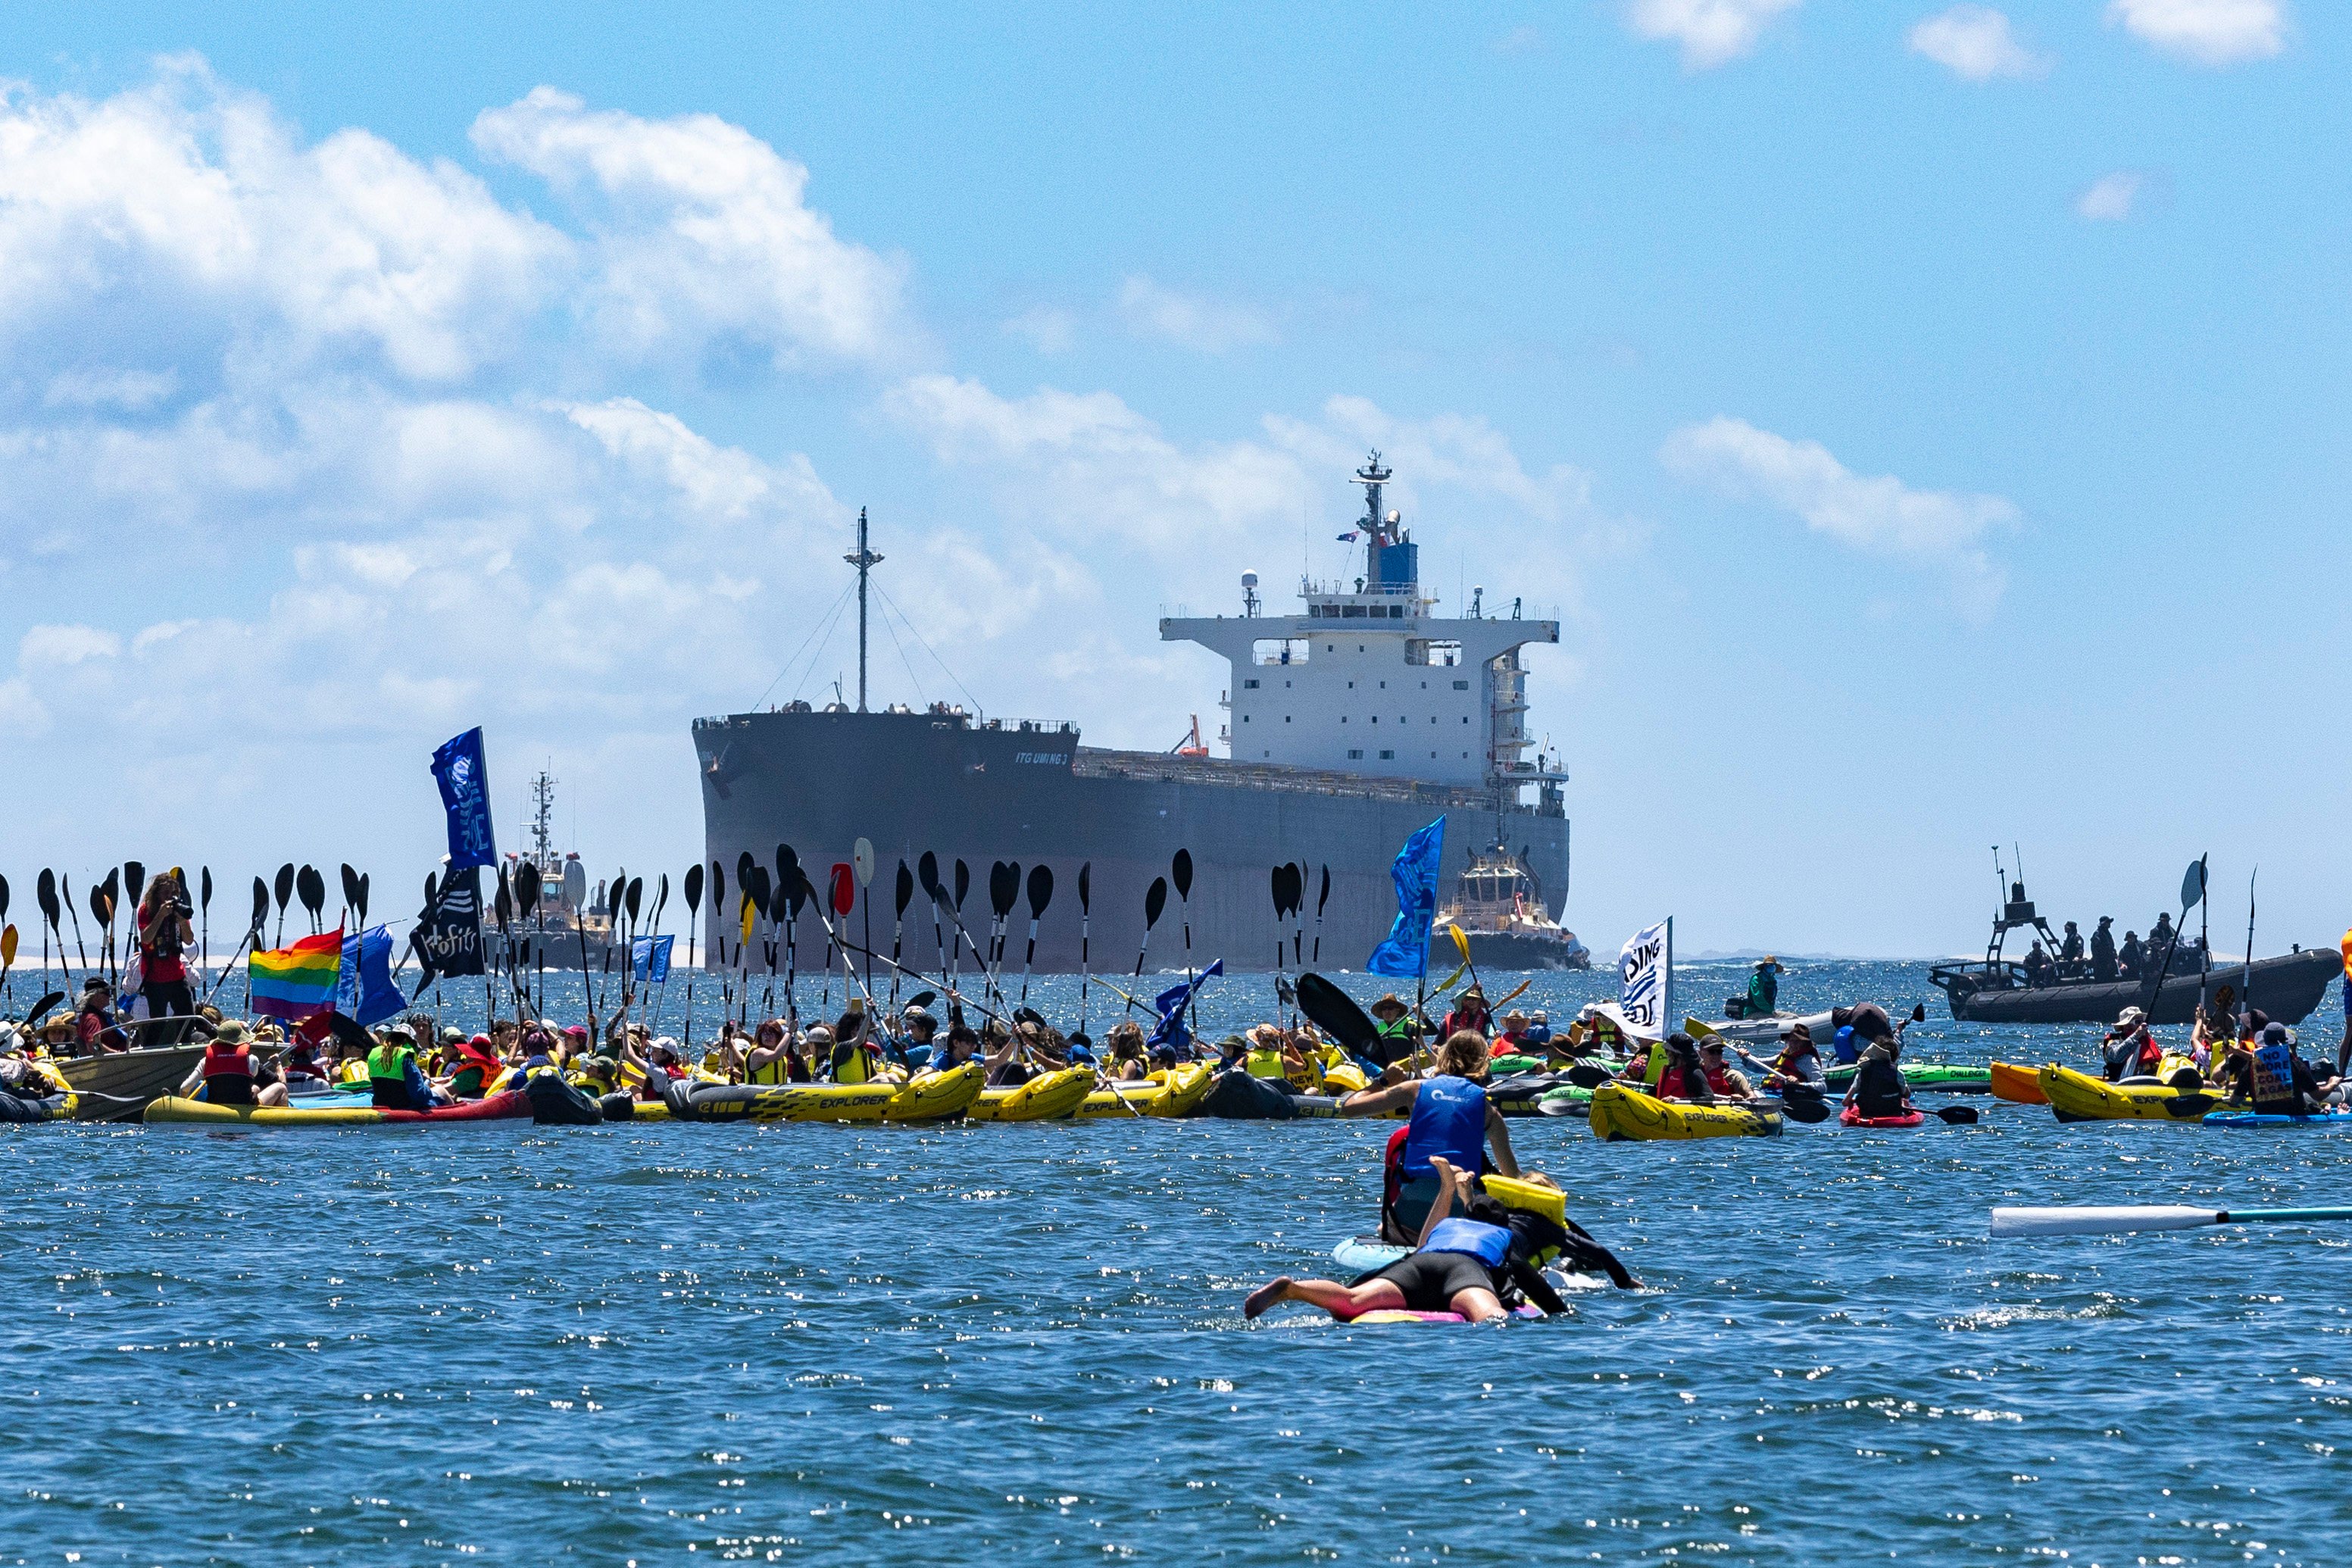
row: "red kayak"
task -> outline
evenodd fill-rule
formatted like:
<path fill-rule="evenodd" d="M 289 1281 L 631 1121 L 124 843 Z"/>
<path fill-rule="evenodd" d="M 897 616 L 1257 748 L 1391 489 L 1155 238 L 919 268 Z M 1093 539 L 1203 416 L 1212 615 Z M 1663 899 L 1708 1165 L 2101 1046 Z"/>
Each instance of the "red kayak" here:
<path fill-rule="evenodd" d="M 1858 1106 L 1847 1105 L 1841 1111 L 1839 1119 L 1843 1126 L 1876 1129 L 1910 1129 L 1919 1127 L 1926 1119 L 1924 1112 L 1914 1110 L 1901 1116 L 1872 1118 L 1861 1116 Z"/>

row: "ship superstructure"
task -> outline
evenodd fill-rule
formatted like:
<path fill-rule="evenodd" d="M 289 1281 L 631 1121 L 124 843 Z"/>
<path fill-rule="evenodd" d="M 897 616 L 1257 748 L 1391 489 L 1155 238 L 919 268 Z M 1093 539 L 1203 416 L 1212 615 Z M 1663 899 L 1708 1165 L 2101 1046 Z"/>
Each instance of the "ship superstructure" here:
<path fill-rule="evenodd" d="M 1097 969 L 1129 967 L 1144 942 L 1143 891 L 1183 848 L 1196 869 L 1188 916 L 1196 964 L 1222 956 L 1233 971 L 1270 966 L 1276 933 L 1269 873 L 1286 861 L 1306 868 L 1311 927 L 1326 868 L 1332 891 L 1320 909 L 1325 968 L 1359 966 L 1396 910 L 1390 866 L 1403 839 L 1441 814 L 1450 818 L 1443 875 L 1450 887 L 1482 845 L 1509 849 L 1549 899 L 1564 894 L 1570 877 L 1562 772 L 1531 752 L 1521 649 L 1559 638 L 1557 622 L 1482 614 L 1441 617 L 1419 584 L 1418 546 L 1382 497 L 1392 474 L 1375 453 L 1355 477 L 1365 491 L 1363 576 L 1338 584 L 1303 581 L 1297 614 L 1265 616 L 1254 574 L 1244 575 L 1241 616 L 1163 620 L 1160 637 L 1206 646 L 1230 661 L 1225 757 L 1186 743 L 1167 753 L 1084 747 L 1075 723 L 982 719 L 950 704 L 866 710 L 861 623 L 860 702 L 787 706 L 697 721 L 693 731 L 704 787 L 707 858 L 732 872 L 745 852 L 765 866 L 787 845 L 804 867 L 848 860 L 856 838 L 869 839 L 882 866 L 876 890 L 894 885 L 894 862 L 935 853 L 944 870 L 961 858 L 982 890 L 993 861 L 1050 866 L 1062 896 L 1039 924 L 1037 968 L 1073 972 L 1080 960 L 1076 873 L 1091 864 L 1090 939 Z M 905 952 L 912 963 L 937 960 L 930 912 L 919 896 L 908 915 Z M 1174 903 L 1151 937 L 1149 967 L 1182 964 Z M 862 577 L 877 563 L 862 514 L 854 564 Z M 986 923 L 985 893 L 964 916 Z M 803 944 L 824 935 L 807 912 Z"/>

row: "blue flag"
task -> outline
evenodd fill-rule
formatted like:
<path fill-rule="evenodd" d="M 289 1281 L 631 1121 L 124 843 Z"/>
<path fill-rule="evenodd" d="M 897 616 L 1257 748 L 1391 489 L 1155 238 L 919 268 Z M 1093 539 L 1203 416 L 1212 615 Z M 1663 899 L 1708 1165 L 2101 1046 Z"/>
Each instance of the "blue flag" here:
<path fill-rule="evenodd" d="M 1173 1047 L 1180 1054 L 1187 1052 L 1192 1038 L 1182 1020 L 1199 989 L 1209 980 L 1223 973 L 1223 963 L 1219 958 L 1188 982 L 1180 984 L 1161 993 L 1155 1000 L 1160 1020 L 1147 1044 L 1155 1050 L 1162 1045 Z"/>
<path fill-rule="evenodd" d="M 434 752 L 432 766 L 447 815 L 447 838 L 451 869 L 498 864 L 488 796 L 482 731 L 478 726 L 446 742 Z"/>
<path fill-rule="evenodd" d="M 669 970 L 674 935 L 639 936 L 632 940 L 632 964 L 635 980 L 642 984 L 666 984 Z"/>
<path fill-rule="evenodd" d="M 1400 908 L 1389 935 L 1371 953 L 1365 966 L 1370 973 L 1390 976 L 1425 977 L 1430 932 L 1434 914 L 1445 818 L 1441 816 L 1409 838 L 1393 863 L 1392 875 Z"/>
<path fill-rule="evenodd" d="M 334 1008 L 366 1028 L 399 1014 L 408 1004 L 390 977 L 389 962 L 393 945 L 388 928 L 379 924 L 344 939 Z"/>

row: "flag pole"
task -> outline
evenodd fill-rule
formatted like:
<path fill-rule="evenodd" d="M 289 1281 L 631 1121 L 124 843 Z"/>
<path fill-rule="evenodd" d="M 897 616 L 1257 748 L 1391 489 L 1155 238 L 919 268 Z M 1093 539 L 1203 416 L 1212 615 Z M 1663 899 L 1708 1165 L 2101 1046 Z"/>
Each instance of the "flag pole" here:
<path fill-rule="evenodd" d="M 1664 945 L 1663 986 L 1664 1006 L 1660 1021 L 1661 1041 L 1679 1026 L 1675 1021 L 1674 1002 L 1674 917 L 1670 914 L 1666 922 Z"/>

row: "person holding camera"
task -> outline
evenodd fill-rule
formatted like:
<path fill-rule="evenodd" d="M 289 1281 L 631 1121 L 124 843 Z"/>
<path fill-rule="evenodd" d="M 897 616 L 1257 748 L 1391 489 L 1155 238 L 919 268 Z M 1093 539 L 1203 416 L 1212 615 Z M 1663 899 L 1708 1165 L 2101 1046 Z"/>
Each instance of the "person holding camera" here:
<path fill-rule="evenodd" d="M 151 881 L 141 902 L 137 921 L 142 988 L 152 1018 L 186 1017 L 195 1011 L 184 958 L 185 948 L 195 940 L 183 873 L 175 868 Z M 179 1023 L 163 1030 L 164 1043 L 178 1043 L 187 1025 Z"/>

